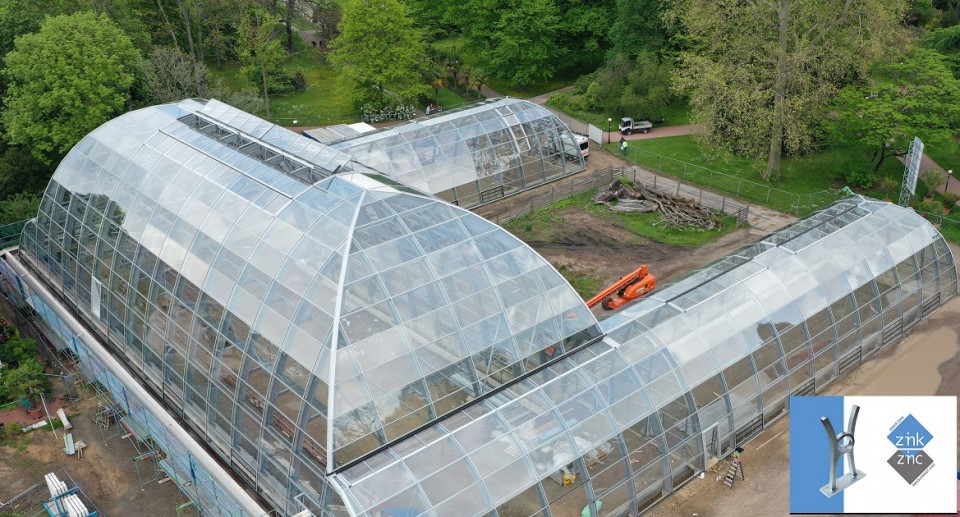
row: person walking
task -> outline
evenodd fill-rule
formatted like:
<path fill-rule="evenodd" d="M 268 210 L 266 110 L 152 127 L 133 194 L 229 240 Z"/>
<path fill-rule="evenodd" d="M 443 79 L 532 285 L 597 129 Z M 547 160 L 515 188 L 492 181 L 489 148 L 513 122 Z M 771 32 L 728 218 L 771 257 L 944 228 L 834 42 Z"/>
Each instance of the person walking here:
<path fill-rule="evenodd" d="M 620 140 L 620 151 L 623 156 L 627 156 L 627 149 L 628 145 L 626 139 L 622 136 Z"/>

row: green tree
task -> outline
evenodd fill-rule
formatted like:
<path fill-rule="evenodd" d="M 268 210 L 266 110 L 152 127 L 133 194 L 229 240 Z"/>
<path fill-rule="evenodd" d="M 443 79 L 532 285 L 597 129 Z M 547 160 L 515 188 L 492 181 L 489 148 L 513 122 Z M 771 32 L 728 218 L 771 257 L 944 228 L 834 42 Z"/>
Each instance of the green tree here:
<path fill-rule="evenodd" d="M 616 0 L 554 0 L 559 14 L 558 42 L 566 47 L 567 58 L 561 68 L 592 64 L 597 65 L 610 46 L 609 33 L 617 9 Z"/>
<path fill-rule="evenodd" d="M 45 17 L 62 14 L 66 11 L 66 6 L 63 0 L 38 1 L 34 0 L 4 0 L 0 5 L 0 57 L 4 56 L 13 49 L 15 37 L 38 31 Z"/>
<path fill-rule="evenodd" d="M 415 26 L 424 31 L 428 38 L 440 37 L 445 34 L 453 32 L 456 28 L 455 18 L 451 17 L 449 13 L 454 3 L 452 0 L 404 0 L 414 21 Z"/>
<path fill-rule="evenodd" d="M 933 30 L 926 33 L 923 38 L 923 43 L 928 47 L 942 54 L 949 64 L 955 76 L 960 78 L 960 25 L 954 25 L 952 26 Z"/>
<path fill-rule="evenodd" d="M 87 133 L 124 110 L 139 58 L 139 53 L 118 26 L 107 18 L 90 12 L 46 18 L 38 32 L 21 36 L 15 40 L 15 48 L 5 58 L 8 87 L 2 121 L 6 128 L 10 142 L 29 146 L 34 156 L 48 165 L 64 154 Z"/>
<path fill-rule="evenodd" d="M 859 145 L 870 158 L 871 172 L 875 175 L 886 158 L 905 155 L 915 135 L 928 145 L 947 141 L 960 127 L 960 80 L 954 77 L 942 56 L 932 50 L 914 49 L 904 61 L 883 67 L 876 75 L 878 79 L 865 86 L 849 86 L 840 91 L 830 109 L 833 114 L 823 125 L 829 137 L 841 143 Z"/>
<path fill-rule="evenodd" d="M 16 194 L 4 200 L 0 201 L 0 226 L 17 222 L 32 218 L 36 216 L 39 208 L 41 197 L 40 193 L 27 193 L 25 192 Z"/>
<path fill-rule="evenodd" d="M 616 0 L 616 14 L 609 30 L 608 38 L 611 44 L 610 55 L 624 54 L 630 57 L 636 57 L 642 50 L 647 50 L 661 53 L 668 48 L 668 42 L 671 35 L 667 28 L 662 12 L 663 0 Z"/>
<path fill-rule="evenodd" d="M 866 75 L 871 65 L 887 53 L 901 47 L 906 37 L 901 26 L 905 5 L 905 0 L 751 0 L 740 2 L 705 2 L 698 0 L 683 0 L 673 14 L 681 21 L 686 49 L 680 54 L 678 84 L 681 92 L 689 95 L 693 118 L 703 124 L 709 141 L 741 154 L 767 155 L 768 163 L 762 177 L 768 179 L 779 174 L 782 152 L 801 153 L 814 149 L 813 130 L 823 115 L 823 110 L 838 88 Z"/>
<path fill-rule="evenodd" d="M 36 341 L 28 338 L 14 337 L 0 345 L 0 362 L 14 368 L 29 360 L 35 360 L 37 353 L 37 345 Z"/>
<path fill-rule="evenodd" d="M 159 104 L 173 102 L 190 97 L 215 98 L 244 111 L 255 113 L 264 108 L 263 99 L 255 89 L 249 88 L 234 90 L 225 85 L 222 79 L 210 77 L 207 67 L 201 62 L 194 62 L 190 56 L 176 47 L 155 47 L 147 58 L 141 61 L 141 74 L 143 79 L 141 85 L 143 100 L 148 104 Z M 2 187 L 3 173 L 0 167 L 0 187 Z"/>
<path fill-rule="evenodd" d="M 243 68 L 244 73 L 249 77 L 257 77 L 259 84 L 255 83 L 262 90 L 266 116 L 270 117 L 269 93 L 271 88 L 269 77 L 280 72 L 280 65 L 286 55 L 273 28 L 272 18 L 263 8 L 254 8 L 240 20 L 238 41 L 239 45 L 239 55 Z"/>
<path fill-rule="evenodd" d="M 46 393 L 50 391 L 50 383 L 43 374 L 44 366 L 31 357 L 21 362 L 19 366 L 5 371 L 0 378 L 0 393 L 4 393 L 8 401 L 13 401 L 25 399 L 35 406 L 39 401 L 41 393 Z"/>
<path fill-rule="evenodd" d="M 666 107 L 674 101 L 675 97 L 671 89 L 672 79 L 672 63 L 660 61 L 653 51 L 641 51 L 636 57 L 632 71 L 626 76 L 626 84 L 619 97 L 619 108 L 622 112 L 637 117 L 653 120 L 662 120 L 664 116 Z"/>
<path fill-rule="evenodd" d="M 201 97 L 205 96 L 207 77 L 207 71 L 202 62 L 196 62 L 187 54 L 176 47 L 154 47 L 150 52 L 147 58 L 141 61 L 140 70 L 143 82 L 144 98 L 151 104 L 158 104 L 176 101 L 191 97 Z"/>
<path fill-rule="evenodd" d="M 338 26 L 340 34 L 332 43 L 328 57 L 341 74 L 352 82 L 354 98 L 358 105 L 371 101 L 381 101 L 392 92 L 404 103 L 412 103 L 421 95 L 428 95 L 430 90 L 424 79 L 428 74 L 429 63 L 423 32 L 414 27 L 412 19 L 404 4 L 396 0 L 351 0 L 344 8 L 342 18 Z"/>
<path fill-rule="evenodd" d="M 490 73 L 521 88 L 551 78 L 567 52 L 559 40 L 561 26 L 559 12 L 552 0 L 517 0 L 491 17 L 492 26 L 487 36 L 489 42 L 477 37 L 476 32 L 487 29 L 480 27 L 472 29 L 475 35 L 471 40 L 471 48 L 478 52 Z"/>
<path fill-rule="evenodd" d="M 4 199 L 19 193 L 34 193 L 39 194 L 47 185 L 54 169 L 53 165 L 43 163 L 35 157 L 27 146 L 21 145 L 11 145 L 0 137 L 0 199 Z"/>

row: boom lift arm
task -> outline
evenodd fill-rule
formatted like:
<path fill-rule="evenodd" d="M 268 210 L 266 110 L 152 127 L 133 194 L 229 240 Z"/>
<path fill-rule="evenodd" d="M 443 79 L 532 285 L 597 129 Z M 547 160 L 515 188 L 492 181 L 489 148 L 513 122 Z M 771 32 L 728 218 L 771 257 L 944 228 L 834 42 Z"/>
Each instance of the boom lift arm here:
<path fill-rule="evenodd" d="M 612 310 L 617 309 L 655 289 L 656 283 L 654 275 L 648 273 L 647 265 L 642 265 L 630 274 L 624 276 L 586 302 L 589 308 L 601 303 L 604 310 Z"/>

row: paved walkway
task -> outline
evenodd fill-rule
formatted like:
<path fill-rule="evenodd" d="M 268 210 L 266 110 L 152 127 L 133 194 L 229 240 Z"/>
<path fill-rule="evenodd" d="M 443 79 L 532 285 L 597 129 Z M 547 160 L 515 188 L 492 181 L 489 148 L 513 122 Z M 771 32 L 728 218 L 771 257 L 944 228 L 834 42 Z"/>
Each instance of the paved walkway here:
<path fill-rule="evenodd" d="M 17 404 L 11 404 L 3 407 L 0 413 L 0 423 L 5 424 L 17 423 L 23 426 L 29 425 L 40 420 L 46 419 L 46 414 L 41 408 L 39 412 L 29 413 Z M 53 419 L 57 419 L 56 410 L 65 406 L 64 402 L 60 398 L 48 397 L 46 400 L 46 407 Z"/>
<path fill-rule="evenodd" d="M 940 187 L 942 188 L 946 187 L 947 191 L 960 195 L 960 168 L 956 169 L 953 169 L 953 174 L 948 176 L 946 185 Z M 921 172 L 931 169 L 952 170 L 947 167 L 941 166 L 926 154 L 924 154 L 921 160 L 920 171 Z M 905 157 L 897 157 L 902 162 L 904 161 Z M 951 168 L 955 165 L 949 164 Z"/>

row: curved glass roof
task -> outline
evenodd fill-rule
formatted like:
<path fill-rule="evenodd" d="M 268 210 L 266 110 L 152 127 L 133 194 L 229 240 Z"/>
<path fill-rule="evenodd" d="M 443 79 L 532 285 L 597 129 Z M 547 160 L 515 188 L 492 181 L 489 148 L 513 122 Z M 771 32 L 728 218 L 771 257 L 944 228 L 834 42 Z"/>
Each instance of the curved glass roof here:
<path fill-rule="evenodd" d="M 406 124 L 363 135 L 331 146 L 350 154 L 357 161 L 404 184 L 434 195 L 464 207 L 471 207 L 538 184 L 583 170 L 585 166 L 576 139 L 565 124 L 545 108 L 524 100 L 503 98 L 416 120 Z"/>
<path fill-rule="evenodd" d="M 60 165 L 42 199 L 39 215 L 25 227 L 21 247 L 25 260 L 39 268 L 98 334 L 248 481 L 281 509 L 306 501 L 315 508 L 345 505 L 352 514 L 374 514 L 381 508 L 413 509 L 432 515 L 575 513 L 586 507 L 647 504 L 676 487 L 706 463 L 707 429 L 715 429 L 717 451 L 728 450 L 782 411 L 789 393 L 811 393 L 907 330 L 958 291 L 954 256 L 934 227 L 910 210 L 853 196 L 656 291 L 599 324 L 575 292 L 548 262 L 507 232 L 473 214 L 374 172 L 347 155 L 214 101 L 190 100 L 131 112 L 101 126 L 74 147 Z M 479 111 L 469 116 L 482 127 L 489 122 Z"/>
<path fill-rule="evenodd" d="M 416 508 L 426 515 L 480 515 L 494 510 L 538 512 L 545 505 L 558 512 L 564 497 L 550 478 L 567 469 L 585 475 L 583 465 L 623 449 L 632 461 L 614 465 L 616 479 L 634 479 L 633 491 L 641 501 L 647 488 L 659 494 L 665 478 L 683 462 L 693 462 L 704 454 L 699 431 L 719 423 L 720 437 L 738 436 L 738 431 L 795 392 L 820 376 L 822 358 L 830 357 L 832 377 L 852 346 L 863 356 L 887 342 L 879 338 L 888 320 L 902 326 L 921 318 L 921 300 L 942 300 L 957 294 L 957 274 L 952 255 L 937 230 L 911 210 L 854 196 L 838 203 L 686 277 L 600 323 L 607 335 L 602 342 L 577 352 L 539 373 L 460 411 L 412 437 L 330 477 L 354 514 L 374 514 L 378 507 Z M 663 466 L 646 456 L 636 456 L 647 447 L 659 452 Z M 598 501 L 605 491 L 596 485 L 590 492 Z M 604 475 L 592 472 L 588 483 L 599 483 Z M 581 494 L 576 511 L 588 500 Z"/>
<path fill-rule="evenodd" d="M 244 352 L 229 383 L 246 382 L 257 401 L 289 388 L 298 394 L 285 407 L 293 422 L 319 411 L 332 425 L 317 425 L 306 435 L 328 451 L 323 465 L 341 464 L 406 434 L 548 360 L 599 336 L 597 322 L 570 285 L 541 257 L 509 233 L 474 214 L 375 175 L 357 173 L 348 156 L 215 101 L 188 101 L 131 112 L 103 125 L 80 142 L 61 163 L 46 192 L 38 219 L 25 232 L 51 236 L 50 240 L 28 239 L 24 247 L 41 255 L 66 253 L 82 263 L 85 249 L 124 272 L 121 280 L 103 275 L 102 284 L 119 282 L 135 292 L 142 274 L 154 277 L 157 286 L 139 288 L 148 299 L 129 325 L 174 313 L 203 320 L 203 331 L 193 325 L 195 345 L 183 344 L 188 362 L 201 346 L 229 368 L 232 345 Z M 73 264 L 66 283 L 84 286 L 75 293 L 85 307 L 93 300 L 86 269 Z M 142 340 L 162 354 L 164 340 L 176 337 L 176 328 L 155 324 L 164 329 L 159 335 L 143 334 Z M 282 376 L 286 387 L 268 388 L 274 376 Z M 101 296 L 112 303 L 117 294 L 104 292 Z M 206 361 L 204 371 L 217 371 Z"/>

